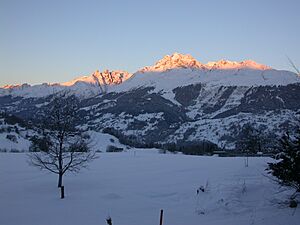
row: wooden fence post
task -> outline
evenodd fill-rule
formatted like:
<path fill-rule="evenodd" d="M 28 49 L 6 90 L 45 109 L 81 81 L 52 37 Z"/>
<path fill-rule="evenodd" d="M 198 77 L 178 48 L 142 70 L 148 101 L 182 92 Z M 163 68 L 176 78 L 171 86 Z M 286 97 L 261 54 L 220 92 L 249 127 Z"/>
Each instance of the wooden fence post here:
<path fill-rule="evenodd" d="M 163 225 L 163 210 L 161 210 L 160 213 L 160 225 Z"/>

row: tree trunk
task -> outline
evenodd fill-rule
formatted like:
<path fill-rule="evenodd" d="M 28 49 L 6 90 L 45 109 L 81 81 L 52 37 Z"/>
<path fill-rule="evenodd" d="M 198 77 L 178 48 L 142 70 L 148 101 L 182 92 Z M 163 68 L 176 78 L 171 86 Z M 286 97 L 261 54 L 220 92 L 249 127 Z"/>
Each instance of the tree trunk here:
<path fill-rule="evenodd" d="M 64 195 L 65 197 L 64 192 L 64 186 L 62 186 L 60 187 L 61 191 L 61 199 L 64 199 Z"/>
<path fill-rule="evenodd" d="M 62 173 L 59 173 L 58 184 L 58 188 L 62 187 L 62 183 L 63 175 Z"/>
<path fill-rule="evenodd" d="M 61 136 L 59 146 L 58 165 L 59 176 L 58 183 L 58 188 L 62 187 L 63 170 L 63 160 L 62 156 L 63 150 L 63 139 Z"/>

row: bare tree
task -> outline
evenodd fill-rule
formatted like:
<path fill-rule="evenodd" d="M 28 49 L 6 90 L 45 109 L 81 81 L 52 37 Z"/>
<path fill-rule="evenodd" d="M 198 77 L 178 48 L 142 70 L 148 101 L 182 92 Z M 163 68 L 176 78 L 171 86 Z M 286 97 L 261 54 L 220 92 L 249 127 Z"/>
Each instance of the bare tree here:
<path fill-rule="evenodd" d="M 91 151 L 88 144 L 89 136 L 76 126 L 79 121 L 78 110 L 79 100 L 73 96 L 62 95 L 54 98 L 44 110 L 41 110 L 40 123 L 42 134 L 33 141 L 29 155 L 30 164 L 39 168 L 47 170 L 58 175 L 58 187 L 61 188 L 61 198 L 64 198 L 63 175 L 67 172 L 79 172 L 80 169 L 88 166 L 89 162 L 96 158 L 95 152 Z"/>

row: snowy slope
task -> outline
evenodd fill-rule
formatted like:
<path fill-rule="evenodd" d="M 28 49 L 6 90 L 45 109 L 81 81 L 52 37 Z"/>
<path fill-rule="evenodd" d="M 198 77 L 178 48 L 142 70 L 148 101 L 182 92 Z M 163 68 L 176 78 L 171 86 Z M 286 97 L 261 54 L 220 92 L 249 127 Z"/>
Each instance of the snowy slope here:
<path fill-rule="evenodd" d="M 18 134 L 14 132 L 12 132 L 8 135 L 13 135 L 16 137 L 16 141 L 12 141 L 7 138 L 8 133 L 0 133 L 0 144 L 1 142 L 0 152 L 22 152 L 27 152 L 31 143 L 28 139 L 24 138 L 23 136 Z"/>
<path fill-rule="evenodd" d="M 25 138 L 30 135 L 33 131 L 28 129 L 28 130 L 18 124 L 10 125 L 12 124 L 7 124 L 3 118 L 1 118 L 0 121 L 0 152 L 12 152 L 10 151 L 19 152 L 27 152 L 31 143 L 28 138 Z"/>
<path fill-rule="evenodd" d="M 120 143 L 118 139 L 115 137 L 111 135 L 93 131 L 89 131 L 88 133 L 90 136 L 89 145 L 91 149 L 91 150 L 101 152 L 106 152 L 108 146 L 115 146 L 113 147 L 121 148 L 125 151 L 126 150 L 126 146 Z"/>
<path fill-rule="evenodd" d="M 21 126 L 16 120 L 20 120 L 20 118 L 14 118 L 7 115 L 0 114 L 0 152 L 28 152 L 31 144 L 31 138 L 34 136 L 39 136 L 40 134 L 37 129 L 35 130 L 31 128 L 24 126 L 26 125 Z M 91 150 L 99 152 L 105 152 L 109 146 L 112 146 L 126 150 L 128 146 L 121 144 L 117 138 L 111 135 L 94 131 L 92 130 L 88 130 L 87 133 L 90 137 L 88 144 Z M 81 126 L 82 130 L 87 127 Z"/>
<path fill-rule="evenodd" d="M 164 208 L 164 225 L 197 225 L 201 224 L 210 225 L 298 225 L 300 218 L 300 211 L 289 208 L 284 202 L 291 192 L 280 188 L 266 176 L 265 168 L 270 159 L 266 158 L 249 158 L 249 167 L 244 167 L 244 159 L 237 157 L 230 158 L 208 157 L 197 157 L 167 154 L 152 154 L 147 151 L 130 151 L 123 153 L 100 153 L 98 158 L 88 168 L 77 175 L 67 174 L 64 180 L 66 198 L 63 200 L 59 199 L 59 191 L 57 187 L 57 176 L 29 166 L 25 154 L 0 154 L 0 224 L 7 225 L 52 225 L 56 224 L 71 225 L 91 225 L 106 224 L 105 219 L 110 215 L 114 225 L 148 225 L 159 224 L 159 211 Z M 196 191 L 200 186 L 205 186 L 205 192 L 200 192 L 197 196 Z"/>

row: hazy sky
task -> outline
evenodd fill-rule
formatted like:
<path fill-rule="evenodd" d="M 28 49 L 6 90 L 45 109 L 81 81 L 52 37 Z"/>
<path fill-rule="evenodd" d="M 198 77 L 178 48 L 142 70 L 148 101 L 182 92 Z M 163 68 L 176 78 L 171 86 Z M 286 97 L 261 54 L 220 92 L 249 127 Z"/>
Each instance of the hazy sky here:
<path fill-rule="evenodd" d="M 78 76 L 87 75 L 97 69 L 121 69 L 133 72 L 144 66 L 150 65 L 167 54 L 177 52 L 190 54 L 203 63 L 223 59 L 238 61 L 249 59 L 280 69 L 292 69 L 287 60 L 286 55 L 290 57 L 296 65 L 300 66 L 300 0 L 204 0 L 184 0 L 180 1 L 154 0 L 20 0 L 0 0 L 0 85 L 22 83 L 62 82 L 70 80 Z"/>

